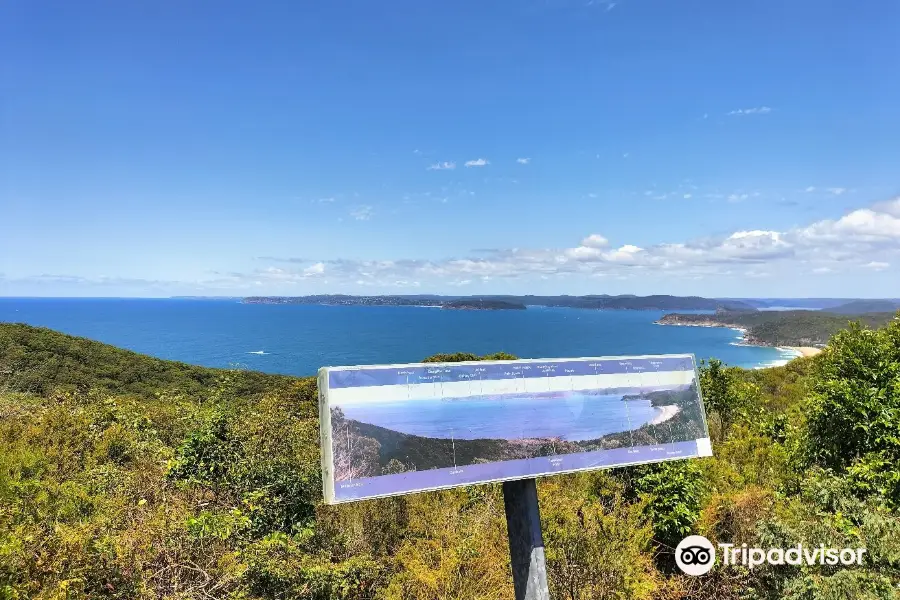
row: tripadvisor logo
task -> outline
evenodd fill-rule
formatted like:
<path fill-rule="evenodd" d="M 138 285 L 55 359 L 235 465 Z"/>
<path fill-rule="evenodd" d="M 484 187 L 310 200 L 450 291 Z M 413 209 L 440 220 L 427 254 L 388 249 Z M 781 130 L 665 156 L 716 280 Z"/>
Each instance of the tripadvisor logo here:
<path fill-rule="evenodd" d="M 715 549 L 712 544 L 707 538 L 697 535 L 693 535 L 687 537 L 680 542 L 676 548 L 675 553 L 675 560 L 678 567 L 686 574 L 696 576 L 702 575 L 710 571 L 714 564 L 716 554 Z"/>
<path fill-rule="evenodd" d="M 787 549 L 781 548 L 764 549 L 719 542 L 718 547 L 724 565 L 740 565 L 751 569 L 763 564 L 778 565 L 850 565 L 861 565 L 866 548 L 826 548 L 823 543 L 817 547 L 807 547 L 802 544 Z M 678 567 L 686 574 L 696 576 L 705 574 L 711 570 L 716 560 L 716 549 L 708 539 L 702 536 L 692 535 L 681 541 L 675 549 L 675 560 Z"/>

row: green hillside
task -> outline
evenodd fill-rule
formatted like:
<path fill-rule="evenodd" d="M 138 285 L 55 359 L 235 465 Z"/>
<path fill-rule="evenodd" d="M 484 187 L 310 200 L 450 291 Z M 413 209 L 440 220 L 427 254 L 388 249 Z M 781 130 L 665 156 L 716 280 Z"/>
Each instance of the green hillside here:
<path fill-rule="evenodd" d="M 24 325 L 0 324 L 0 599 L 354 599 L 512 599 L 502 494 L 497 484 L 330 507 L 321 504 L 316 384 L 314 378 L 290 378 L 243 371 L 207 369 L 155 359 L 87 340 Z M 877 331 L 854 327 L 837 333 L 822 354 L 774 369 L 746 371 L 713 362 L 701 368 L 701 383 L 715 457 L 541 479 L 538 485 L 551 591 L 554 598 L 662 600 L 896 598 L 900 566 L 900 318 Z M 700 533 L 713 540 L 769 548 L 795 545 L 867 548 L 866 563 L 858 567 L 828 566 L 734 568 L 718 566 L 702 579 L 683 576 L 673 567 L 672 548 L 689 533 Z M 425 449 L 401 435 L 370 430 L 386 458 Z M 497 449 L 488 444 L 465 449 L 477 457 Z M 461 354 L 448 356 L 460 361 L 479 357 Z M 642 435 L 655 439 L 652 425 Z"/>
<path fill-rule="evenodd" d="M 221 375 L 220 371 L 177 362 L 157 359 L 84 338 L 64 335 L 48 329 L 19 324 L 0 324 L 0 375 L 17 391 L 41 394 L 60 388 L 84 391 L 93 389 L 115 394 L 123 394 L 141 397 L 155 397 L 159 392 L 176 389 L 184 393 L 200 396 L 208 393 Z M 286 386 L 291 378 L 248 371 L 237 371 L 240 394 L 252 394 Z"/>
<path fill-rule="evenodd" d="M 878 327 L 890 322 L 894 316 L 893 312 L 864 314 L 852 316 L 821 311 L 801 310 L 788 311 L 722 312 L 713 315 L 707 314 L 685 314 L 675 313 L 664 315 L 657 323 L 668 325 L 698 325 L 743 328 L 747 330 L 745 337 L 746 343 L 771 346 L 824 346 L 835 333 L 847 327 L 851 321 L 858 321 L 870 327 Z"/>
<path fill-rule="evenodd" d="M 900 307 L 900 302 L 891 300 L 856 300 L 831 308 L 827 309 L 830 313 L 857 315 L 868 313 L 887 313 L 896 312 Z"/>

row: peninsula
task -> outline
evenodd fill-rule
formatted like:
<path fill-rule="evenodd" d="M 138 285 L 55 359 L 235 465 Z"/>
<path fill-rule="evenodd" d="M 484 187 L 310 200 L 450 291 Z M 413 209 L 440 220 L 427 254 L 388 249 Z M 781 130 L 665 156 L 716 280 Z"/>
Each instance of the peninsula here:
<path fill-rule="evenodd" d="M 889 312 L 852 315 L 810 310 L 793 310 L 790 311 L 719 312 L 715 314 L 689 314 L 673 313 L 664 315 L 655 324 L 668 325 L 733 328 L 742 331 L 744 344 L 752 345 L 795 348 L 803 352 L 800 348 L 820 348 L 827 344 L 829 338 L 838 331 L 846 327 L 852 321 L 858 321 L 863 325 L 869 327 L 881 327 L 892 319 L 894 313 Z"/>
<path fill-rule="evenodd" d="M 524 310 L 527 308 L 525 304 L 514 302 L 499 300 L 473 299 L 460 299 L 446 302 L 442 304 L 441 308 L 451 310 Z"/>

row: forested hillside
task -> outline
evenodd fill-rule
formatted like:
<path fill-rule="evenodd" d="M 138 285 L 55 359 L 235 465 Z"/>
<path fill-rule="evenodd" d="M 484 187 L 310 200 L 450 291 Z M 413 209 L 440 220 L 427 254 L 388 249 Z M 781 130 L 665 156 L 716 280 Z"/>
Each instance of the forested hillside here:
<path fill-rule="evenodd" d="M 513 598 L 502 496 L 496 484 L 332 507 L 321 505 L 316 380 L 201 368 L 146 357 L 95 342 L 23 325 L 0 324 L 0 599 L 148 598 L 185 599 L 477 599 Z M 713 362 L 702 367 L 701 382 L 713 439 L 713 458 L 541 479 L 539 490 L 551 590 L 555 599 L 781 599 L 896 598 L 900 577 L 900 317 L 876 331 L 855 326 L 835 334 L 822 354 L 774 369 L 746 371 Z M 673 569 L 671 548 L 692 531 L 717 540 L 768 548 L 805 544 L 868 549 L 863 567 L 763 566 L 751 570 L 718 566 L 706 577 L 690 578 Z M 444 355 L 441 360 L 478 359 L 470 355 Z"/>
<path fill-rule="evenodd" d="M 713 315 L 672 313 L 664 315 L 657 323 L 664 325 L 688 325 L 741 328 L 745 329 L 744 341 L 750 344 L 772 346 L 824 346 L 835 333 L 847 327 L 851 321 L 858 321 L 870 327 L 878 327 L 886 324 L 894 318 L 894 312 L 858 314 L 853 316 L 822 311 L 800 310 L 790 311 L 722 312 Z"/>

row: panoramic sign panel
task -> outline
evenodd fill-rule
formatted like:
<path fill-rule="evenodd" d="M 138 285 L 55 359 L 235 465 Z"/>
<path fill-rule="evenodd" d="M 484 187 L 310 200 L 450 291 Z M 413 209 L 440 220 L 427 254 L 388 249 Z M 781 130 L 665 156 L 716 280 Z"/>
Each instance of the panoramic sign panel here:
<path fill-rule="evenodd" d="M 338 367 L 319 369 L 320 418 L 325 501 L 335 503 L 474 484 L 712 455 L 693 354 L 657 356 L 613 357 Z"/>

